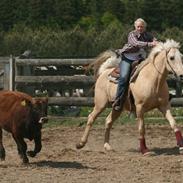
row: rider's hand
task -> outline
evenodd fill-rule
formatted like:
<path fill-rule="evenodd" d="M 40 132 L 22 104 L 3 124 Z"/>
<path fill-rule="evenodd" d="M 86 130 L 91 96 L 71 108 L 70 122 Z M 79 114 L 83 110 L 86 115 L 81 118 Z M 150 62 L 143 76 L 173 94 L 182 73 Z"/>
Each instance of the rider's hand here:
<path fill-rule="evenodd" d="M 154 40 L 152 42 L 148 42 L 148 46 L 151 47 L 153 47 L 157 45 L 158 43 L 158 41 Z"/>

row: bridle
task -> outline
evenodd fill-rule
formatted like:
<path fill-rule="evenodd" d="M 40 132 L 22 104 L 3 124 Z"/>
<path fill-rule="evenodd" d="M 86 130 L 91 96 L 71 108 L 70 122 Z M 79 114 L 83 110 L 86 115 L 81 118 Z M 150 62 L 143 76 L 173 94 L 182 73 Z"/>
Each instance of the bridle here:
<path fill-rule="evenodd" d="M 170 63 L 168 58 L 168 54 L 172 48 L 170 48 L 170 49 L 166 51 L 166 53 L 167 63 L 170 68 L 171 71 L 176 78 L 178 78 L 177 74 L 176 73 Z"/>
<path fill-rule="evenodd" d="M 167 49 L 169 50 L 165 50 L 166 52 L 166 57 L 167 63 L 170 68 L 171 71 L 176 78 L 178 78 L 178 77 L 176 73 L 170 63 L 168 59 L 168 54 L 172 48 Z M 162 75 L 162 74 L 156 67 L 153 61 L 153 64 L 156 69 L 158 73 Z M 156 54 L 156 56 L 157 56 L 157 55 Z M 155 60 L 155 59 L 154 58 L 154 60 Z"/>

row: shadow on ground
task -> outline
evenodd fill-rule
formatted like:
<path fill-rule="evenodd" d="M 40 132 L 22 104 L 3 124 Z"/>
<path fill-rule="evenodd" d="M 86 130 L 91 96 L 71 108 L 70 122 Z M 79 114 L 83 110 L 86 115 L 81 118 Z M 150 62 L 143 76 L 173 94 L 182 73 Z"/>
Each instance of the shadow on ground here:
<path fill-rule="evenodd" d="M 34 162 L 36 163 L 32 163 L 30 164 L 35 165 L 39 167 L 45 167 L 58 168 L 73 169 L 94 169 L 96 168 L 85 166 L 84 166 L 80 163 L 73 161 L 75 162 L 70 162 L 62 161 L 64 162 L 53 161 L 47 160 L 49 161 L 44 160 L 46 161 Z"/>

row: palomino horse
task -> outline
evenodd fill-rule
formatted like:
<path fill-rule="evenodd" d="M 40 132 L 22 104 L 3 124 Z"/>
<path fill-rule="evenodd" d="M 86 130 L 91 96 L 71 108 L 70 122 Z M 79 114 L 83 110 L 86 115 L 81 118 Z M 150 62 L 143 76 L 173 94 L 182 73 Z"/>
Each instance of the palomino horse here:
<path fill-rule="evenodd" d="M 168 73 L 171 72 L 179 77 L 183 77 L 183 71 L 182 56 L 179 50 L 179 44 L 173 40 L 168 40 L 164 43 L 160 43 L 155 47 L 151 51 L 148 57 L 145 62 L 147 63 L 140 71 L 135 81 L 131 82 L 129 87 L 133 96 L 134 100 L 138 125 L 140 145 L 140 150 L 143 155 L 150 153 L 146 145 L 145 138 L 144 113 L 155 108 L 159 109 L 163 114 L 165 118 L 169 121 L 171 127 L 174 131 L 176 136 L 177 144 L 179 147 L 179 151 L 183 150 L 183 139 L 181 133 L 176 124 L 175 120 L 172 115 L 170 109 L 169 97 L 169 93 L 168 86 L 166 80 Z M 95 95 L 94 99 L 95 105 L 93 111 L 89 114 L 88 119 L 84 133 L 80 141 L 76 146 L 78 149 L 84 147 L 87 141 L 89 135 L 89 131 L 94 121 L 97 117 L 106 107 L 108 103 L 113 101 L 115 97 L 117 87 L 115 83 L 109 81 L 108 76 L 111 71 L 112 63 L 116 64 L 119 60 L 115 54 L 111 51 L 106 51 L 98 57 L 98 59 L 92 64 L 98 67 L 98 76 L 96 81 L 95 90 Z M 112 110 L 106 119 L 105 126 L 105 133 L 104 148 L 107 150 L 111 150 L 112 148 L 109 143 L 110 131 L 113 123 L 120 115 L 122 111 L 118 111 Z M 129 110 L 129 99 L 127 99 L 124 105 L 123 110 Z"/>

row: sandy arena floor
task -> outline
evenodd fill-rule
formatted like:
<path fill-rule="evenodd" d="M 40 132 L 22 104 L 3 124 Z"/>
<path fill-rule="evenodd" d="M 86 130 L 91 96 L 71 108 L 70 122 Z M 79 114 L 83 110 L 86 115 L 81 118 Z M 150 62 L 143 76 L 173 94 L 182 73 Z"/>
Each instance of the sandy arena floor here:
<path fill-rule="evenodd" d="M 168 125 L 147 125 L 147 145 L 157 155 L 149 157 L 143 157 L 138 151 L 138 135 L 136 125 L 118 125 L 114 126 L 111 132 L 111 144 L 115 150 L 111 152 L 107 152 L 103 150 L 104 130 L 104 126 L 95 126 L 91 131 L 88 142 L 84 148 L 80 150 L 75 149 L 75 145 L 79 140 L 85 127 L 69 127 L 61 126 L 54 128 L 49 128 L 43 129 L 43 146 L 42 150 L 38 156 L 34 158 L 29 158 L 30 164 L 27 166 L 22 165 L 17 153 L 16 146 L 10 134 L 4 133 L 4 144 L 6 151 L 6 161 L 0 163 L 0 182 L 28 183 L 32 182 L 51 183 L 118 183 L 183 183 L 183 155 L 179 155 L 174 134 Z M 29 149 L 32 148 L 32 143 L 28 142 Z"/>

